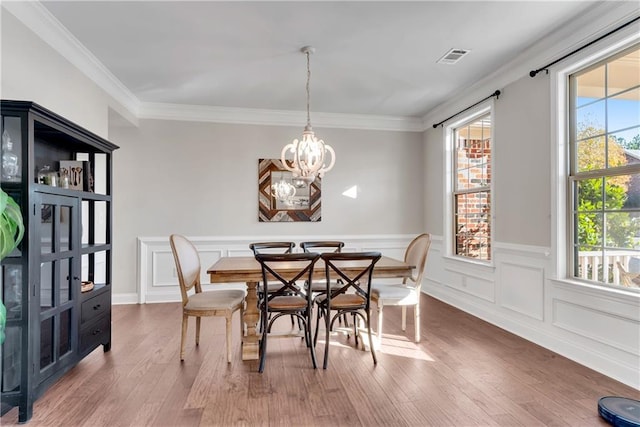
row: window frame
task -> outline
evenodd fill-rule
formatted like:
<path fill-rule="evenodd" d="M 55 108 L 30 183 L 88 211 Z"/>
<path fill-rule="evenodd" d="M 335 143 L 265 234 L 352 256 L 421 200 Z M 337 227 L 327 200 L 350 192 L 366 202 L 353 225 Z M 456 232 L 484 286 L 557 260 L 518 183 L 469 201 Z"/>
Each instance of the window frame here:
<path fill-rule="evenodd" d="M 495 163 L 494 159 L 495 147 L 495 113 L 494 102 L 493 98 L 472 109 L 456 120 L 446 125 L 445 130 L 445 157 L 446 173 L 444 201 L 445 210 L 444 221 L 444 230 L 446 230 L 446 257 L 466 263 L 493 267 L 495 256 L 494 222 L 495 196 L 494 191 Z M 457 177 L 456 158 L 456 145 L 455 134 L 456 130 L 479 119 L 484 116 L 489 116 L 491 123 L 490 165 L 491 173 L 491 179 L 488 186 L 480 187 L 476 190 L 488 193 L 490 199 L 488 219 L 489 223 L 489 259 L 480 259 L 456 254 L 456 243 L 455 198 L 457 194 L 469 193 L 468 191 L 456 192 Z"/>
<path fill-rule="evenodd" d="M 577 138 L 577 111 L 579 107 L 576 103 L 575 93 L 577 89 L 576 75 L 583 75 L 628 54 L 633 51 L 640 49 L 640 43 L 632 43 L 632 44 L 602 57 L 574 70 L 566 75 L 568 92 L 567 97 L 567 137 L 568 165 L 567 188 L 568 196 L 567 203 L 569 240 L 567 266 L 566 273 L 568 279 L 588 282 L 598 286 L 606 286 L 618 288 L 622 286 L 602 280 L 580 277 L 577 252 L 578 243 L 576 233 L 578 226 L 575 219 L 579 210 L 577 204 L 578 197 L 577 188 L 580 182 L 592 179 L 602 179 L 606 180 L 613 177 L 640 173 L 640 163 L 612 167 L 608 167 L 608 150 L 605 149 L 605 166 L 600 169 L 578 171 L 578 165 L 579 151 L 577 145 L 587 140 Z M 607 73 L 605 77 L 605 93 L 601 99 L 605 101 L 604 134 L 600 136 L 605 139 L 605 148 L 611 136 L 618 130 L 609 129 L 607 107 L 609 99 L 613 99 L 621 93 L 631 91 L 636 87 L 626 89 L 621 92 L 609 93 Z M 603 221 L 603 234 L 599 236 L 601 241 L 597 250 L 602 251 L 603 257 L 608 251 L 615 252 L 615 248 L 610 248 L 606 241 L 606 225 Z M 621 209 L 612 210 L 603 205 L 599 210 L 594 210 L 592 214 L 602 214 L 604 219 L 607 213 L 622 212 L 628 212 L 627 210 Z M 603 268 L 603 274 L 609 272 L 608 265 Z M 615 265 L 611 268 L 616 269 Z"/>
<path fill-rule="evenodd" d="M 550 113 L 550 142 L 552 169 L 551 190 L 551 211 L 552 245 L 548 254 L 551 261 L 549 279 L 559 283 L 565 283 L 569 286 L 581 286 L 598 292 L 638 296 L 638 291 L 602 282 L 595 282 L 573 277 L 572 248 L 573 239 L 571 226 L 572 204 L 569 177 L 570 154 L 569 149 L 569 75 L 573 74 L 632 46 L 640 42 L 640 35 L 632 28 L 626 28 L 579 52 L 549 69 L 551 98 Z"/>

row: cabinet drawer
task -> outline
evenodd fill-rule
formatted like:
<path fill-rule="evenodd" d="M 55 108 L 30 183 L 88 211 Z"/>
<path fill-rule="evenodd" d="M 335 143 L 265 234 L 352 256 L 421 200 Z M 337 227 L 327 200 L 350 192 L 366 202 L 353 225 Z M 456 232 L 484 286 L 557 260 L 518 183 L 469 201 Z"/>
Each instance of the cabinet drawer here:
<path fill-rule="evenodd" d="M 81 324 L 83 324 L 97 318 L 110 311 L 110 292 L 104 292 L 95 296 L 82 303 L 81 310 Z"/>
<path fill-rule="evenodd" d="M 108 344 L 110 340 L 111 319 L 108 315 L 101 318 L 95 322 L 81 328 L 80 333 L 80 354 L 84 353 L 85 351 L 96 347 L 101 344 Z"/>

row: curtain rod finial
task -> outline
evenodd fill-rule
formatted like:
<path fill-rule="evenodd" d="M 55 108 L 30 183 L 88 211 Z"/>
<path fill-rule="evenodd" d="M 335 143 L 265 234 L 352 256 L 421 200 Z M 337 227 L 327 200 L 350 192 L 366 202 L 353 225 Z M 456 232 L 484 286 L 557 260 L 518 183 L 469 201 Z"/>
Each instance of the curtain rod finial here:
<path fill-rule="evenodd" d="M 529 72 L 530 77 L 532 77 L 532 78 L 536 76 L 538 72 L 534 70 L 533 70 Z"/>

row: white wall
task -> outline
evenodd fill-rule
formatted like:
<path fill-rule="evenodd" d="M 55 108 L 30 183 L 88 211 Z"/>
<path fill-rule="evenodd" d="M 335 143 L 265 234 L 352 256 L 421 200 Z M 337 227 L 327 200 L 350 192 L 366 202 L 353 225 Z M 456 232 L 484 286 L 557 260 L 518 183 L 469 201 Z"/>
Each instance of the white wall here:
<path fill-rule="evenodd" d="M 33 101 L 103 137 L 108 137 L 108 108 L 113 100 L 93 82 L 20 22 L 10 13 L 2 8 L 0 36 L 1 62 L 0 98 L 7 99 Z"/>

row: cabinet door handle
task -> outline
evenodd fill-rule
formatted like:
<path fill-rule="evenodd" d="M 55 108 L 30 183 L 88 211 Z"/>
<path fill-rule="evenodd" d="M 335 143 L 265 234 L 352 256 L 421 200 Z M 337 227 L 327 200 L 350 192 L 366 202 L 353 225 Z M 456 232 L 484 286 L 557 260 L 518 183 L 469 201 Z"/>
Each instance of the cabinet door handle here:
<path fill-rule="evenodd" d="M 93 331 L 92 335 L 95 335 L 93 336 L 100 334 L 102 332 L 101 329 L 97 329 Z"/>
<path fill-rule="evenodd" d="M 96 304 L 98 305 L 94 305 L 93 308 L 95 310 L 96 310 L 100 309 L 101 305 L 102 304 Z"/>

